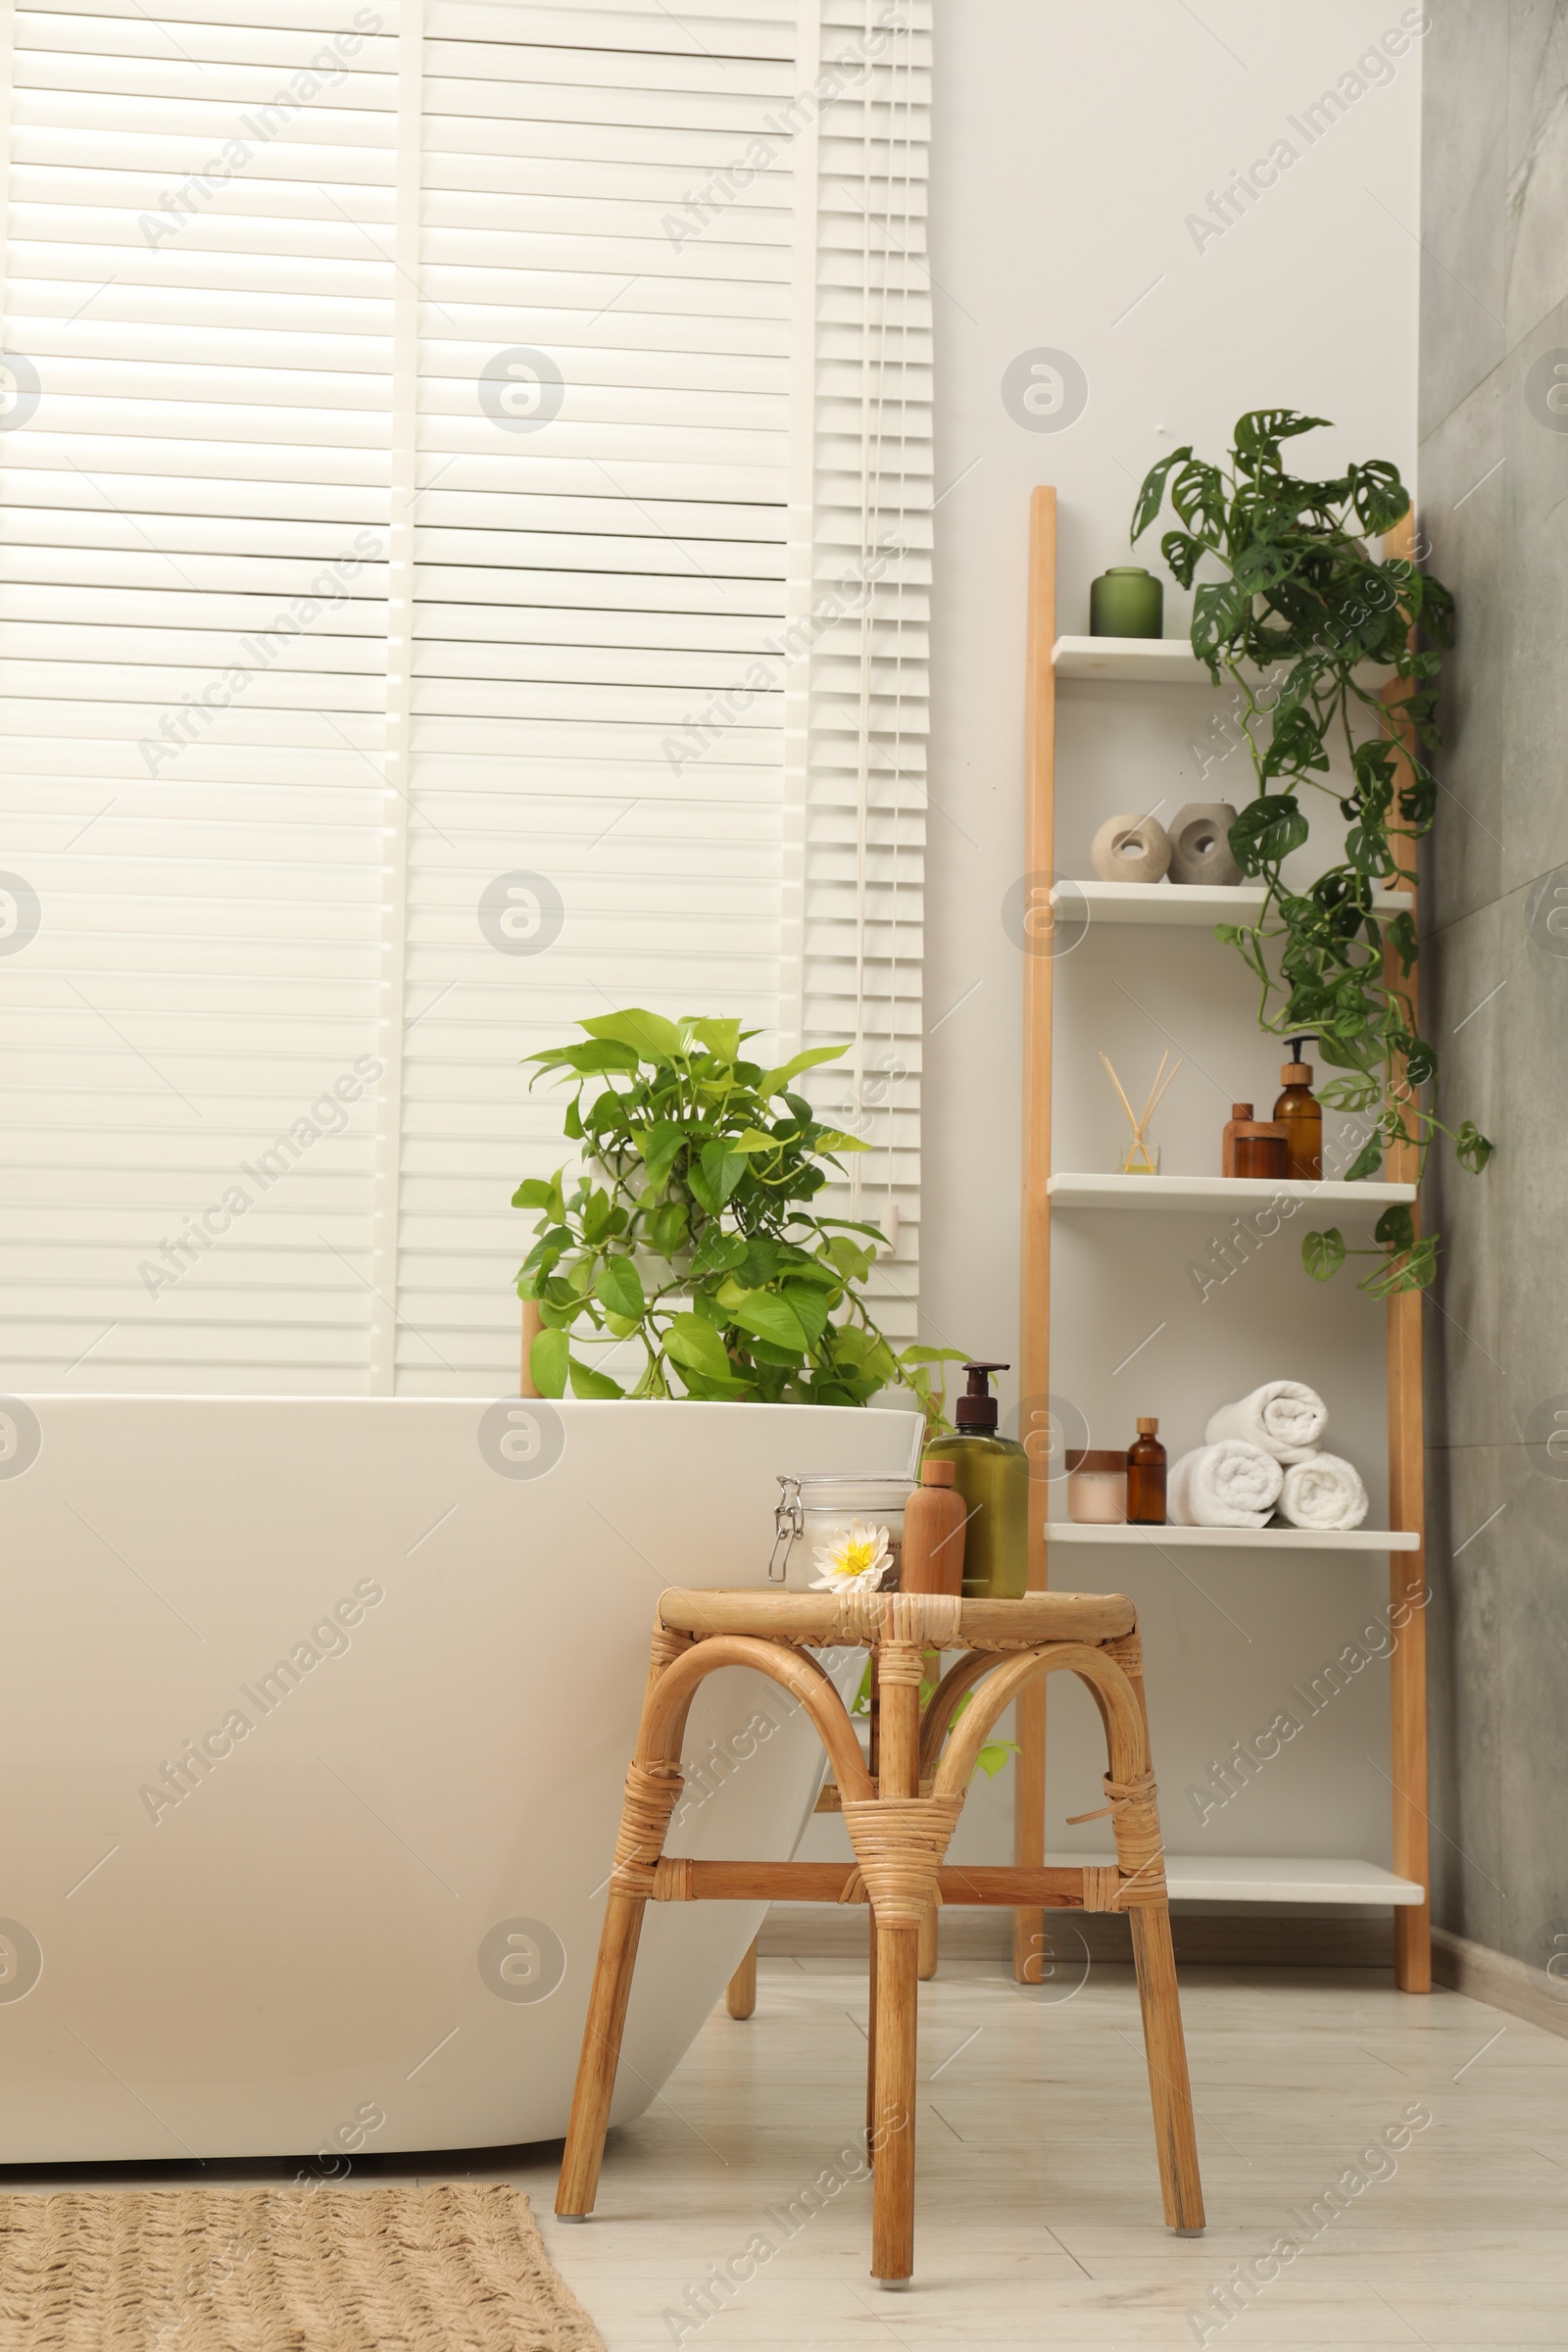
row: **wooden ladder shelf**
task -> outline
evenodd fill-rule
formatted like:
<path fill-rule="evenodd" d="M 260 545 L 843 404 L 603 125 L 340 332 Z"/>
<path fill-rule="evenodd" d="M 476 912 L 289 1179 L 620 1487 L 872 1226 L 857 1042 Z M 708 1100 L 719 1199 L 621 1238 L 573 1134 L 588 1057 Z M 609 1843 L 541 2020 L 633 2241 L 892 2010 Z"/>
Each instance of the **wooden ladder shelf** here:
<path fill-rule="evenodd" d="M 1052 1087 L 1054 964 L 1049 951 L 1055 876 L 1056 491 L 1041 485 L 1032 494 L 1028 565 L 1024 934 L 1022 1262 L 1019 1396 L 1043 1408 L 1051 1390 Z M 1388 1301 L 1389 1525 L 1416 1537 L 1416 1547 L 1390 1552 L 1390 1605 L 1402 1629 L 1391 1658 L 1393 1865 L 1397 1876 L 1428 1888 L 1425 1589 L 1420 1292 L 1405 1292 Z M 1046 1688 L 1037 1680 L 1017 1700 L 1013 1859 L 1018 1866 L 1042 1868 L 1045 1856 Z M 1423 1993 L 1431 1987 L 1430 1899 L 1399 1901 L 1394 1911 L 1396 1983 L 1404 1990 Z M 1045 1912 L 1014 1910 L 1013 1968 L 1019 1982 L 1039 1981 Z M 1029 1589 L 1049 1587 L 1049 1548 L 1038 1489 L 1030 1516 Z M 1413 1147 L 1395 1146 L 1386 1172 L 1392 1181 L 1414 1183 L 1418 1174 Z M 1414 523 L 1408 514 L 1384 543 L 1386 554 L 1410 557 Z M 1390 729 L 1403 740 L 1403 723 L 1393 715 Z M 1399 688 L 1390 687 L 1384 701 L 1395 704 Z M 1036 939 L 1044 952 L 1026 952 Z"/>

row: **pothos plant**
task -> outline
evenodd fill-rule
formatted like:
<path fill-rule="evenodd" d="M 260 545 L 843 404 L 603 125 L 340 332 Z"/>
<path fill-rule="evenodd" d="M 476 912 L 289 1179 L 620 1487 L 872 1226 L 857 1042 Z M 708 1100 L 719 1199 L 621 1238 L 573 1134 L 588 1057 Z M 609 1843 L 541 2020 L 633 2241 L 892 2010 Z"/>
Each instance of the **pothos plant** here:
<path fill-rule="evenodd" d="M 1373 1177 L 1391 1144 L 1414 1145 L 1419 1168 L 1438 1133 L 1449 1135 L 1461 1165 L 1479 1173 L 1494 1147 L 1470 1119 L 1451 1129 L 1437 1116 L 1438 1053 L 1419 1031 L 1410 980 L 1419 954 L 1412 914 L 1374 912 L 1374 891 L 1414 883 L 1414 846 L 1433 824 L 1438 785 L 1423 756 L 1437 746 L 1436 700 L 1442 651 L 1452 643 L 1453 597 L 1411 560 L 1373 557 L 1366 538 L 1392 530 L 1411 503 L 1395 466 L 1376 459 L 1326 480 L 1295 476 L 1282 462 L 1282 444 L 1329 421 L 1270 408 L 1240 417 L 1226 465 L 1207 464 L 1183 445 L 1159 461 L 1143 481 L 1132 522 L 1133 543 L 1157 518 L 1167 495 L 1180 526 L 1162 536 L 1161 553 L 1182 586 L 1196 587 L 1190 641 L 1217 685 L 1223 672 L 1234 688 L 1237 731 L 1250 760 L 1256 793 L 1230 829 L 1230 847 L 1245 873 L 1264 883 L 1264 905 L 1256 923 L 1218 925 L 1217 936 L 1238 949 L 1260 986 L 1259 1025 L 1277 1035 L 1316 1034 L 1321 1059 L 1342 1073 L 1319 1089 L 1319 1100 L 1359 1119 L 1363 1140 L 1346 1180 Z M 1374 1250 L 1350 1253 L 1337 1226 L 1303 1236 L 1306 1271 L 1325 1281 L 1353 1253 L 1379 1260 L 1359 1286 L 1377 1296 L 1428 1286 L 1436 1268 L 1437 1235 L 1416 1238 L 1411 1209 L 1396 1204 L 1377 1220 Z M 1348 820 L 1342 856 L 1303 891 L 1285 883 L 1284 861 L 1310 837 L 1305 792 L 1327 794 Z M 1360 674 L 1369 663 L 1399 685 L 1390 702 Z M 1334 750 L 1343 749 L 1349 777 L 1329 778 Z"/>
<path fill-rule="evenodd" d="M 564 1116 L 564 1134 L 581 1145 L 580 1169 L 521 1183 L 512 1204 L 541 1212 L 516 1290 L 537 1304 L 541 1326 L 529 1361 L 543 1396 L 667 1397 L 854 1405 L 893 1384 L 908 1391 L 932 1423 L 945 1428 L 941 1367 L 962 1351 L 912 1346 L 896 1353 L 873 1320 L 862 1288 L 884 1236 L 875 1224 L 823 1214 L 813 1203 L 859 1140 L 820 1121 L 794 1084 L 808 1067 L 836 1058 L 845 1047 L 813 1048 L 770 1068 L 745 1056 L 750 1036 L 736 1019 L 670 1019 L 633 1007 L 579 1022 L 586 1038 L 526 1057 L 575 1083 Z M 585 1353 L 631 1344 L 636 1373 L 625 1387 Z"/>

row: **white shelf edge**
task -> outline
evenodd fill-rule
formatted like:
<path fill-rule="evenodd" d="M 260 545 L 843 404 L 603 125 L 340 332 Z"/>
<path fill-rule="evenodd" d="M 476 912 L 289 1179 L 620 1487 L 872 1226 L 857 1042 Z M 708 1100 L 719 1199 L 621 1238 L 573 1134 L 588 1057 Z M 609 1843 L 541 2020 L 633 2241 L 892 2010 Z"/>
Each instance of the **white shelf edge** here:
<path fill-rule="evenodd" d="M 1167 683 L 1212 685 L 1207 665 L 1193 653 L 1189 638 L 1126 638 L 1103 636 L 1062 635 L 1053 648 L 1053 664 L 1057 677 L 1148 684 Z M 1362 662 L 1354 673 L 1359 683 L 1377 685 L 1394 674 L 1390 666 Z M 1268 674 L 1250 662 L 1248 672 L 1255 678 Z M 1273 665 L 1283 673 L 1286 663 Z"/>
<path fill-rule="evenodd" d="M 1295 1200 L 1321 1209 L 1364 1210 L 1373 1214 L 1393 1204 L 1413 1203 L 1417 1196 L 1413 1184 L 1257 1179 L 1167 1175 L 1128 1176 L 1088 1172 L 1061 1172 L 1048 1178 L 1048 1195 L 1054 1205 L 1065 1208 L 1208 1210 L 1225 1203 L 1264 1205 L 1275 1200 Z"/>
<path fill-rule="evenodd" d="M 1120 638 L 1102 636 L 1062 636 L 1055 641 L 1052 661 L 1058 677 L 1107 678 L 1125 682 L 1168 682 L 1211 684 L 1206 666 L 1194 655 L 1188 639 Z"/>
<path fill-rule="evenodd" d="M 1119 1524 L 1106 1525 L 1047 1521 L 1044 1532 L 1048 1543 L 1103 1546 L 1138 1546 L 1159 1550 L 1184 1548 L 1298 1551 L 1387 1552 L 1419 1550 L 1421 1538 L 1414 1532 L 1363 1527 L 1346 1531 L 1317 1531 L 1287 1526 L 1258 1529 L 1209 1528 L 1168 1524 L 1158 1526 Z"/>
<path fill-rule="evenodd" d="M 1412 1905 L 1425 1901 L 1424 1887 L 1380 1866 L 1357 1859 L 1179 1856 L 1166 1851 L 1164 1863 L 1168 1891 L 1176 1899 L 1256 1902 Z M 1047 1867 L 1074 1867 L 1098 1861 L 1109 1864 L 1114 1856 L 1055 1852 L 1046 1855 Z"/>
<path fill-rule="evenodd" d="M 1265 895 L 1261 885 L 1220 886 L 1125 883 L 1063 877 L 1051 891 L 1051 905 L 1070 918 L 1074 913 L 1086 912 L 1091 926 L 1097 921 L 1109 925 L 1195 926 L 1241 918 L 1261 912 Z M 1373 913 L 1392 915 L 1410 905 L 1406 894 L 1382 891 L 1373 893 Z"/>

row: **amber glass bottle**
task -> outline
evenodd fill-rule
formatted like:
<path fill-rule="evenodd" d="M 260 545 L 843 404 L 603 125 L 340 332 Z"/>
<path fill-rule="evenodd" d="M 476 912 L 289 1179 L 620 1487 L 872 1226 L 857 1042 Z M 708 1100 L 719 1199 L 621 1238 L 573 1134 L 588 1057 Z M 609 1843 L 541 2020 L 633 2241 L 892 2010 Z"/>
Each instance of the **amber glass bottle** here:
<path fill-rule="evenodd" d="M 1158 1421 L 1152 1418 L 1138 1419 L 1138 1435 L 1127 1455 L 1127 1523 L 1159 1526 L 1166 1523 L 1166 1492 L 1167 1452 L 1157 1438 Z"/>
<path fill-rule="evenodd" d="M 1273 1120 L 1284 1124 L 1288 1141 L 1288 1177 L 1314 1182 L 1322 1178 L 1322 1109 L 1310 1089 L 1313 1070 L 1302 1058 L 1302 1051 L 1310 1039 L 1305 1035 L 1288 1040 L 1292 1058 L 1281 1069 L 1284 1090 L 1273 1106 Z"/>

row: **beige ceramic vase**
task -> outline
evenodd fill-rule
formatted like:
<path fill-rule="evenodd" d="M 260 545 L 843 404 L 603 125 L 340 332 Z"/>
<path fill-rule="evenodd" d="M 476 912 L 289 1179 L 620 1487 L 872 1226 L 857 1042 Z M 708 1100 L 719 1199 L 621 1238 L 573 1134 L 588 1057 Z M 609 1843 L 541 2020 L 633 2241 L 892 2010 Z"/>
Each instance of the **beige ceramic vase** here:
<path fill-rule="evenodd" d="M 1097 875 L 1104 881 L 1152 884 L 1161 881 L 1171 862 L 1172 845 L 1163 827 L 1154 818 L 1124 813 L 1107 819 L 1095 836 L 1090 857 Z"/>
<path fill-rule="evenodd" d="M 1234 887 L 1243 881 L 1242 870 L 1230 849 L 1228 835 L 1238 813 L 1230 804 L 1190 804 L 1177 812 L 1170 830 L 1169 879 L 1178 886 L 1208 885 Z"/>

